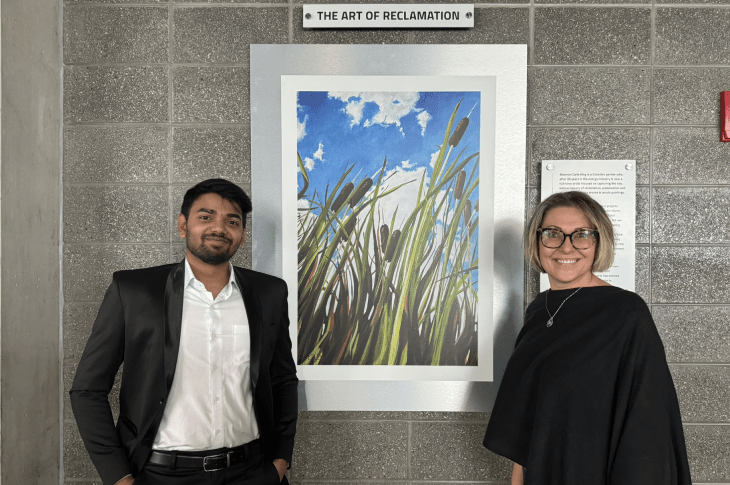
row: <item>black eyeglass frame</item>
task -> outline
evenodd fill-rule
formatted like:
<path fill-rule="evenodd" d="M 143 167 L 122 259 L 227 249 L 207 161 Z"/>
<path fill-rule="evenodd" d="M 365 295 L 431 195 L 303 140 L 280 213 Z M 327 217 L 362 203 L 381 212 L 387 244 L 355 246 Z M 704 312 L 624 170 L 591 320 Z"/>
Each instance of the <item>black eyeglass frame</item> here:
<path fill-rule="evenodd" d="M 589 249 L 594 246 L 599 237 L 599 230 L 578 229 L 572 233 L 566 235 L 561 229 L 545 228 L 538 228 L 537 231 L 540 242 L 543 246 L 549 249 L 557 249 L 561 247 L 564 243 L 566 238 L 569 238 L 571 244 L 575 249 L 580 251 Z M 556 231 L 563 234 L 563 238 L 560 244 L 556 247 L 550 247 L 546 245 L 544 241 L 542 236 L 542 232 L 547 230 Z M 593 237 L 593 244 L 586 248 L 581 249 L 576 247 L 572 239 L 574 235 L 581 232 L 590 232 Z"/>

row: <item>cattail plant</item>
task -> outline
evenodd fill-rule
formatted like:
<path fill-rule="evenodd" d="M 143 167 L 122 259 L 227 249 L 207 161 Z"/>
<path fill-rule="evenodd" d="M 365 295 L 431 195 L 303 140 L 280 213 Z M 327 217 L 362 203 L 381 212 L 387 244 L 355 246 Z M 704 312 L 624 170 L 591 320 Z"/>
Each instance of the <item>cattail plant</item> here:
<path fill-rule="evenodd" d="M 401 234 L 401 230 L 394 230 L 387 245 L 387 249 L 384 256 L 384 261 L 391 262 L 395 253 Z"/>
<path fill-rule="evenodd" d="M 461 170 L 458 175 L 457 180 L 454 197 L 459 201 L 463 196 L 463 192 L 466 179 L 466 174 L 465 170 Z"/>
<path fill-rule="evenodd" d="M 350 207 L 354 208 L 372 186 L 374 181 L 370 178 L 365 178 L 367 179 L 363 180 L 353 194 L 349 202 Z"/>
<path fill-rule="evenodd" d="M 465 208 L 464 219 L 466 225 L 469 225 L 472 217 L 472 204 L 471 200 L 467 199 Z"/>
<path fill-rule="evenodd" d="M 345 241 L 349 238 L 353 231 L 357 222 L 357 219 L 353 214 L 346 223 L 342 226 L 342 230 L 340 234 L 340 240 Z"/>
<path fill-rule="evenodd" d="M 348 181 L 343 188 L 340 193 L 334 201 L 332 205 L 332 211 L 337 213 L 347 199 L 350 194 L 354 188 L 354 184 Z"/>
<path fill-rule="evenodd" d="M 387 251 L 387 247 L 389 236 L 389 228 L 387 224 L 383 224 L 380 228 L 380 244 L 381 252 L 384 253 Z"/>
<path fill-rule="evenodd" d="M 454 147 L 458 145 L 462 138 L 469 124 L 468 116 L 460 120 L 456 128 L 452 134 L 448 142 L 449 146 Z"/>

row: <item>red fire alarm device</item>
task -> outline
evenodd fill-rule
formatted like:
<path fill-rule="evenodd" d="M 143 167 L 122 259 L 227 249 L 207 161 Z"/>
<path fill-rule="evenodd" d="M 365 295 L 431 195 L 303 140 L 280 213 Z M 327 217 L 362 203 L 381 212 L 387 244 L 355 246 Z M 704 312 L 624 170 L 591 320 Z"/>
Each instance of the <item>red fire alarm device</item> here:
<path fill-rule="evenodd" d="M 722 91 L 721 94 L 721 142 L 730 142 L 730 91 Z"/>

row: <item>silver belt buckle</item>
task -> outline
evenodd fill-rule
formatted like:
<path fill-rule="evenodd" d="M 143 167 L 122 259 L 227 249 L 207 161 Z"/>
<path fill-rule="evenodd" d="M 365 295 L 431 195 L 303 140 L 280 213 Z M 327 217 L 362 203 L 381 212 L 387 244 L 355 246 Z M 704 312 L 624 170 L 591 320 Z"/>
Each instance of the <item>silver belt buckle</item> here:
<path fill-rule="evenodd" d="M 207 456 L 203 458 L 203 471 L 208 472 L 218 471 L 226 468 L 230 466 L 230 452 L 226 453 L 215 455 Z M 226 465 L 222 467 L 216 468 L 208 468 L 208 459 L 216 459 L 226 457 Z"/>

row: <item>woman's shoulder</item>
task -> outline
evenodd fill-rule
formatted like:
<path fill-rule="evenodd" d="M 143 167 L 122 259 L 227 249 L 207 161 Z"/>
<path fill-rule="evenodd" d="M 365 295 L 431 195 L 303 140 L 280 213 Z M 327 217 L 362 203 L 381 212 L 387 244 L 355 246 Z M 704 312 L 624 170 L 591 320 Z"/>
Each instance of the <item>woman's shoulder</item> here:
<path fill-rule="evenodd" d="M 601 296 L 607 300 L 609 300 L 621 305 L 623 308 L 632 309 L 639 309 L 648 308 L 647 304 L 641 296 L 634 292 L 615 286 L 598 286 L 591 288 L 597 293 L 599 297 Z"/>

